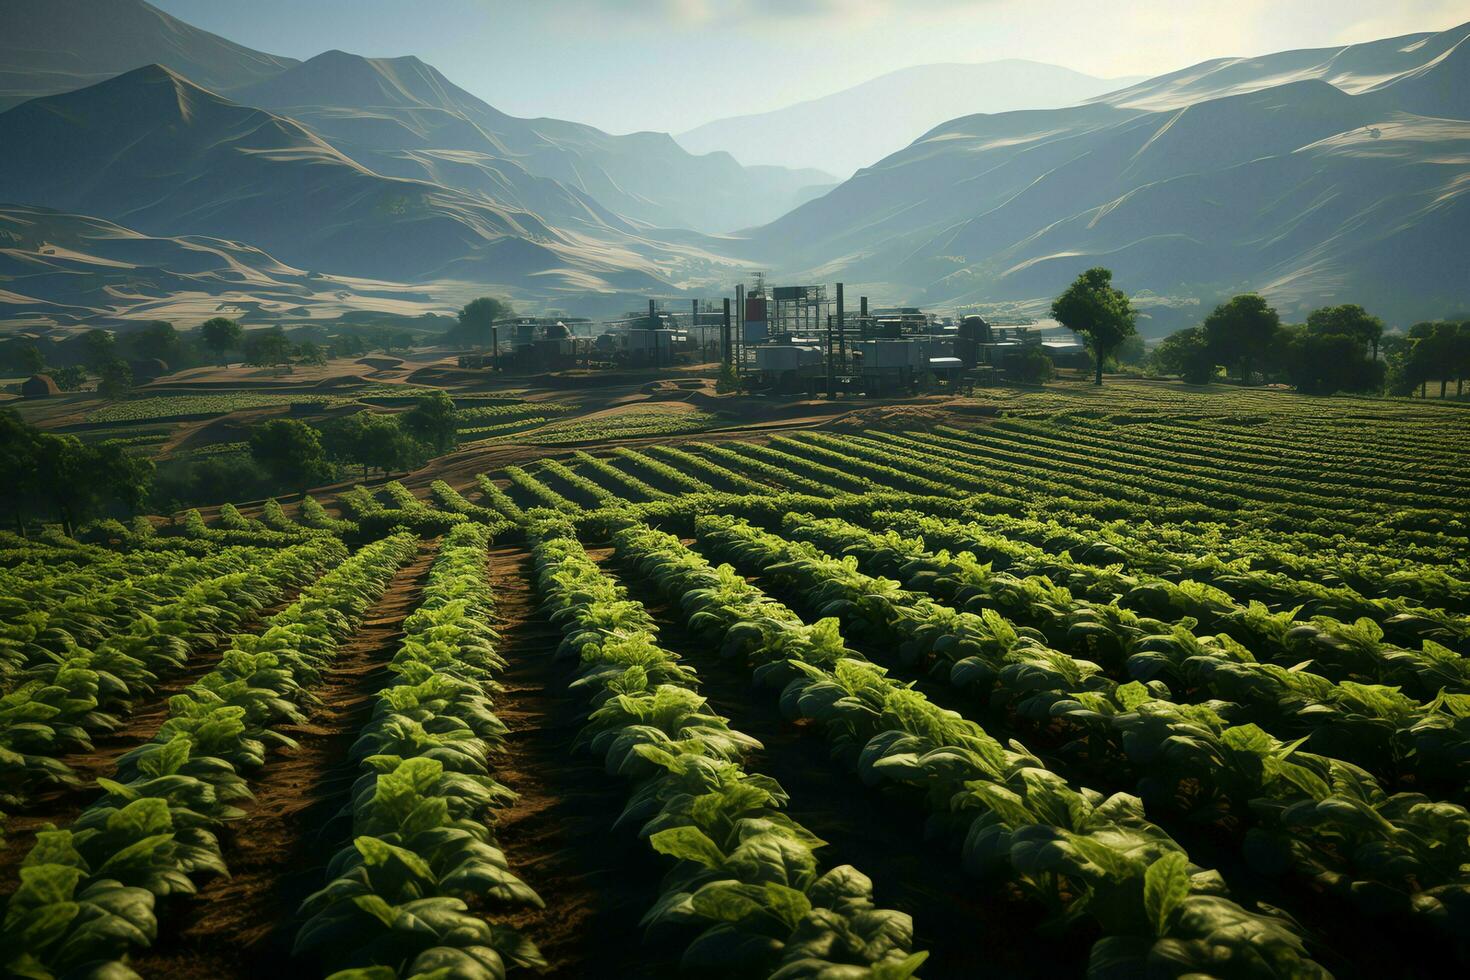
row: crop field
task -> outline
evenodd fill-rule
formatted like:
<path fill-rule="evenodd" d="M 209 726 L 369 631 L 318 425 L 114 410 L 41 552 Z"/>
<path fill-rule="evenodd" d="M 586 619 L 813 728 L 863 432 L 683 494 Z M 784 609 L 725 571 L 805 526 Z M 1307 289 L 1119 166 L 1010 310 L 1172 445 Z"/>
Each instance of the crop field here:
<path fill-rule="evenodd" d="M 117 524 L 86 537 L 0 535 L 0 890 L 0 957 L 12 976 L 241 978 L 764 977 L 797 980 L 1005 977 L 1438 977 L 1470 966 L 1470 412 L 1458 404 L 1137 385 L 984 391 L 946 415 L 849 416 L 772 431 L 717 430 L 709 413 L 649 411 L 568 419 L 558 402 L 485 404 L 463 411 L 460 432 L 492 462 L 474 475 L 433 469 L 332 493 Z"/>

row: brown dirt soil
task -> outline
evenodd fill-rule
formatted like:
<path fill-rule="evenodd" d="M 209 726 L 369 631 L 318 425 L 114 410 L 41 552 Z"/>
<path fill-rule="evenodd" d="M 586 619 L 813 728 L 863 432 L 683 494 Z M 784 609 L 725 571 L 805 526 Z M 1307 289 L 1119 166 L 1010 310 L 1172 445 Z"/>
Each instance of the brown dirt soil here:
<path fill-rule="evenodd" d="M 547 977 L 665 978 L 675 976 L 677 951 L 667 943 L 645 944 L 639 920 L 656 898 L 658 877 L 664 864 L 636 835 L 636 828 L 612 828 L 626 801 L 628 786 L 606 774 L 595 758 L 571 746 L 585 715 L 584 702 L 568 689 L 572 666 L 553 657 L 561 633 L 535 608 L 530 555 L 524 548 L 496 548 L 491 555 L 492 577 L 501 624 L 501 650 L 509 663 L 496 711 L 509 730 L 507 749 L 497 768 L 497 777 L 521 796 L 517 802 L 501 813 L 497 834 L 513 870 L 545 899 L 547 908 L 519 911 L 506 920 L 530 935 L 548 961 Z"/>
<path fill-rule="evenodd" d="M 212 980 L 223 978 L 320 976 L 309 964 L 290 960 L 300 901 L 325 884 L 325 865 L 345 839 L 348 827 L 333 818 L 343 805 L 358 771 L 347 760 L 348 750 L 371 712 L 372 698 L 385 679 L 383 669 L 401 637 L 401 623 L 416 606 L 437 546 L 424 541 L 416 558 L 400 570 L 379 602 L 369 611 L 355 635 L 343 644 L 323 683 L 312 691 L 321 701 L 311 707 L 306 724 L 284 729 L 299 744 L 296 750 L 274 755 L 251 787 L 257 799 L 245 806 L 246 817 L 227 826 L 221 842 L 232 877 L 211 879 L 190 899 L 160 902 L 160 942 L 133 964 L 140 975 Z"/>

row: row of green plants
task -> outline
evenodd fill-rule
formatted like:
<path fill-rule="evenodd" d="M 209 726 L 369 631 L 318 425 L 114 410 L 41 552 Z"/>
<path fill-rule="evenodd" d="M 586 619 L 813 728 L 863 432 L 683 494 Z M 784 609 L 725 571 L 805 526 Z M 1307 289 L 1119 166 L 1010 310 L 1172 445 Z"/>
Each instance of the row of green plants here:
<path fill-rule="evenodd" d="M 1075 440 L 1069 449 L 1006 448 L 1001 440 L 986 439 L 984 434 L 938 426 L 935 433 L 911 433 L 903 438 L 923 453 L 951 457 L 1002 469 L 1009 476 L 1050 480 L 1064 469 L 1072 493 L 1087 492 L 1128 505 L 1158 520 L 1157 501 L 1167 501 L 1181 514 L 1192 520 L 1219 520 L 1222 516 L 1268 530 L 1303 530 L 1325 535 L 1339 535 L 1367 542 L 1393 542 L 1393 546 L 1410 554 L 1409 545 L 1433 546 L 1443 543 L 1439 535 L 1450 531 L 1463 538 L 1467 530 L 1456 523 L 1450 513 L 1430 514 L 1421 526 L 1387 527 L 1383 522 L 1389 515 L 1379 512 L 1371 519 L 1353 520 L 1348 515 L 1323 512 L 1320 499 L 1300 496 L 1287 487 L 1274 488 L 1268 504 L 1241 495 L 1239 484 L 1224 484 L 1207 469 L 1196 470 L 1188 479 L 1163 480 L 1133 465 L 1101 463 L 1078 450 Z M 1129 516 L 1121 511 L 1112 516 Z"/>
<path fill-rule="evenodd" d="M 912 512 L 874 514 L 874 524 L 912 538 L 921 537 L 932 547 L 969 552 L 992 567 L 1022 577 L 1041 576 L 1091 600 L 1118 604 L 1168 621 L 1190 616 L 1208 629 L 1228 631 L 1243 643 L 1279 643 L 1278 629 L 1259 630 L 1252 627 L 1262 621 L 1260 606 L 1268 606 L 1271 612 L 1294 611 L 1288 622 L 1329 618 L 1351 623 L 1366 618 L 1380 625 L 1393 642 L 1417 646 L 1428 640 L 1462 651 L 1470 647 L 1470 616 L 1425 607 L 1399 597 L 1368 598 L 1347 585 L 1330 586 L 1309 580 L 1294 580 L 1275 573 L 1200 561 L 1188 564 L 1190 574 L 1166 577 L 1143 570 L 1129 570 L 1108 560 L 1116 553 L 1108 551 L 1092 562 L 1074 560 L 1066 552 L 1053 552 L 991 532 L 979 523 L 929 517 Z"/>
<path fill-rule="evenodd" d="M 820 520 L 789 514 L 782 531 L 799 553 L 803 542 L 846 562 L 814 561 L 817 552 L 800 554 L 802 565 L 836 578 L 846 575 L 853 589 L 878 588 L 892 594 L 899 583 L 972 616 L 994 613 L 1024 628 L 1053 651 L 1099 663 L 1109 678 L 1145 682 L 1161 697 L 1193 704 L 1229 704 L 1231 721 L 1257 723 L 1282 738 L 1303 739 L 1313 751 L 1360 765 L 1392 783 L 1463 798 L 1470 781 L 1470 692 L 1438 689 L 1418 700 L 1397 687 L 1341 677 L 1341 673 L 1383 672 L 1371 658 L 1393 661 L 1402 657 L 1391 649 L 1359 649 L 1354 660 L 1323 663 L 1299 662 L 1302 650 L 1289 638 L 1299 627 L 1287 616 L 1246 609 L 1214 621 L 1227 632 L 1210 635 L 1191 616 L 1163 622 L 1114 604 L 1071 601 L 1065 590 L 1053 589 L 1047 579 L 1020 579 L 1006 572 L 993 572 L 968 552 L 926 552 L 924 540 L 891 532 L 873 533 L 839 519 Z M 1276 663 L 1261 660 L 1232 633 L 1251 632 L 1257 640 L 1270 635 L 1261 625 L 1276 627 L 1275 640 L 1283 640 Z M 1366 640 L 1371 634 L 1365 624 L 1347 625 L 1326 620 L 1308 625 L 1339 640 Z M 1436 662 L 1464 666 L 1465 660 L 1441 650 Z M 760 546 L 773 548 L 777 539 L 768 537 Z"/>
<path fill-rule="evenodd" d="M 625 412 L 585 419 L 573 419 L 551 423 L 522 441 L 543 445 L 568 445 L 585 442 L 599 442 L 607 440 L 664 436 L 701 431 L 711 427 L 718 421 L 715 415 L 703 412 L 669 412 L 646 410 Z"/>
<path fill-rule="evenodd" d="M 9 896 L 0 925 L 0 949 L 8 974 L 37 978 L 92 977 L 127 980 L 137 977 L 125 961 L 131 951 L 149 947 L 159 935 L 154 900 L 170 895 L 194 893 L 198 876 L 229 873 L 217 834 L 224 823 L 242 815 L 235 804 L 250 797 L 246 776 L 265 765 L 269 749 L 293 746 L 279 727 L 304 722 L 302 707 L 337 651 L 419 545 L 411 534 L 399 534 L 368 545 L 324 575 L 258 633 L 238 634 L 216 668 L 169 702 L 169 716 L 151 741 L 119 757 L 115 778 L 98 780 L 103 793 L 68 829 L 42 830 L 20 866 L 18 888 Z"/>
<path fill-rule="evenodd" d="M 647 501 L 667 498 L 669 494 L 633 474 L 620 469 L 604 459 L 596 457 L 584 451 L 577 450 L 572 457 L 580 470 L 594 474 L 596 478 L 615 491 L 621 499 L 633 501 Z"/>
<path fill-rule="evenodd" d="M 680 471 L 709 482 L 716 488 L 723 488 L 726 492 L 747 493 L 772 493 L 772 487 L 692 450 L 699 449 L 707 452 L 713 449 L 723 449 L 724 447 L 702 442 L 676 446 L 651 445 L 643 448 L 645 454 L 672 465 Z"/>
<path fill-rule="evenodd" d="M 910 916 L 874 905 L 871 880 L 847 864 L 821 872 L 816 852 L 824 843 L 783 811 L 789 797 L 774 780 L 746 769 L 744 760 L 760 743 L 730 727 L 698 693 L 696 672 L 658 644 L 653 618 L 586 555 L 571 526 L 554 518 L 535 520 L 529 530 L 544 609 L 564 633 L 558 654 L 579 664 L 573 687 L 585 693 L 593 708 L 577 740 L 603 759 L 607 771 L 634 783 L 619 824 L 637 824 L 652 850 L 676 859 L 643 923 L 648 929 L 694 933 L 683 949 L 682 968 L 703 975 L 769 976 L 777 980 L 841 977 L 899 980 L 913 975 L 927 955 L 914 951 Z"/>
<path fill-rule="evenodd" d="M 1394 921 L 1454 950 L 1470 915 L 1470 811 L 1417 792 L 1387 793 L 1372 775 L 1358 766 L 1300 748 L 1305 738 L 1285 743 L 1237 714 L 1236 705 L 1219 698 L 1196 704 L 1177 704 L 1161 684 L 1113 683 L 1089 661 L 1071 658 L 989 608 L 977 616 L 897 588 L 899 583 L 858 573 L 856 564 L 729 519 L 710 518 L 700 537 L 714 552 L 799 592 L 819 614 L 836 614 L 853 634 L 897 652 L 900 659 L 918 668 L 938 666 L 947 681 L 990 710 L 1031 723 L 1050 740 L 1060 740 L 1059 753 L 1089 778 L 1113 781 L 1127 771 L 1152 813 L 1208 823 L 1237 840 L 1247 864 L 1259 874 L 1297 876 L 1307 901 L 1323 893 L 1367 919 Z M 1352 739 L 1353 720 L 1342 716 L 1394 693 L 1354 687 L 1336 701 L 1328 684 L 1310 676 L 1293 692 L 1299 701 L 1308 689 L 1323 695 L 1313 730 Z M 1460 696 L 1442 720 L 1470 719 L 1470 696 Z M 1470 726 L 1461 726 L 1459 752 L 1463 757 Z M 1202 646 L 1185 632 L 1184 643 Z"/>
<path fill-rule="evenodd" d="M 403 623 L 403 638 L 387 669 L 393 678 L 376 696 L 371 716 L 349 753 L 361 771 L 344 812 L 351 822 L 350 840 L 329 861 L 326 886 L 304 901 L 294 950 L 339 980 L 451 977 L 461 980 L 500 980 L 511 966 L 545 967 L 533 942 L 514 928 L 492 921 L 495 914 L 524 905 L 543 907 L 540 897 L 511 871 L 495 836 L 493 811 L 516 797 L 491 774 L 490 757 L 503 748 L 504 727 L 494 713 L 495 678 L 506 666 L 496 651 L 495 605 L 487 574 L 488 527 L 462 523 L 448 532 L 431 567 L 421 603 Z"/>
<path fill-rule="evenodd" d="M 525 512 L 507 493 L 498 486 L 486 474 L 477 474 L 476 485 L 480 493 L 491 509 L 501 517 L 519 525 L 525 522 Z"/>
<path fill-rule="evenodd" d="M 345 549 L 335 540 L 268 553 L 232 551 L 202 562 L 196 577 L 130 592 L 125 601 L 135 603 L 136 617 L 129 623 L 82 646 L 69 638 L 61 649 L 47 651 L 20 674 L 20 684 L 0 697 L 0 803 L 20 805 L 41 785 L 76 785 L 75 776 L 60 756 L 93 749 L 92 737 L 114 730 L 132 711 L 136 700 L 153 692 L 160 676 L 182 669 L 192 656 L 258 616 L 293 588 L 306 584 L 346 556 Z"/>
<path fill-rule="evenodd" d="M 652 481 L 667 493 L 699 493 L 712 491 L 713 487 L 705 481 L 670 464 L 665 460 L 654 457 L 651 453 L 626 447 L 617 447 L 611 456 L 619 463 L 642 474 L 643 479 Z"/>
<path fill-rule="evenodd" d="M 834 756 L 869 784 L 903 795 L 930 811 L 932 828 L 959 844 L 964 868 L 996 889 L 1020 895 L 1047 913 L 1046 932 L 1083 930 L 1099 936 L 1090 950 L 1089 974 L 1098 977 L 1138 975 L 1246 977 L 1325 976 L 1325 971 L 1308 955 L 1298 928 L 1286 917 L 1248 909 L 1232 899 L 1219 873 L 1192 864 L 1183 848 L 1146 816 L 1137 797 L 1074 789 L 1015 742 L 1008 749 L 978 725 L 930 702 L 924 695 L 848 649 L 833 616 L 808 625 L 727 566 L 714 567 L 671 535 L 634 525 L 614 536 L 618 554 L 663 594 L 679 602 L 690 627 L 718 643 L 723 653 L 753 664 L 757 681 L 781 686 L 780 704 L 789 718 L 806 720 L 826 732 Z"/>
<path fill-rule="evenodd" d="M 1000 418 L 990 428 L 1003 432 L 1037 432 L 1065 442 L 1075 442 L 1080 434 L 1126 451 L 1130 456 L 1156 461 L 1208 467 L 1235 477 L 1276 482 L 1289 481 L 1294 485 L 1310 484 L 1328 490 L 1333 486 L 1322 482 L 1324 475 L 1330 474 L 1347 483 L 1357 489 L 1369 491 L 1379 500 L 1382 494 L 1417 505 L 1443 506 L 1470 489 L 1469 485 L 1449 483 L 1434 470 L 1432 457 L 1403 460 L 1411 465 L 1416 478 L 1385 473 L 1381 454 L 1372 464 L 1359 448 L 1352 457 L 1327 457 L 1320 453 L 1297 454 L 1287 451 L 1278 443 L 1247 450 L 1222 435 L 1217 427 L 1202 439 L 1199 433 L 1182 433 L 1170 425 L 1118 425 L 1089 419 L 1070 419 L 1063 423 L 1027 423 Z"/>
<path fill-rule="evenodd" d="M 1166 448 L 1154 448 L 1146 441 L 1137 446 L 1117 437 L 1092 430 L 1050 430 L 1043 424 L 1000 421 L 977 434 L 945 426 L 936 427 L 935 432 L 959 442 L 976 442 L 979 434 L 987 444 L 1074 462 L 1104 472 L 1139 471 L 1192 488 L 1208 488 L 1231 497 L 1271 504 L 1286 502 L 1326 511 L 1373 511 L 1393 509 L 1442 507 L 1444 502 L 1414 491 L 1376 486 L 1370 496 L 1343 495 L 1341 483 L 1323 481 L 1324 469 L 1272 468 L 1237 470 L 1201 454 L 1196 461 Z"/>

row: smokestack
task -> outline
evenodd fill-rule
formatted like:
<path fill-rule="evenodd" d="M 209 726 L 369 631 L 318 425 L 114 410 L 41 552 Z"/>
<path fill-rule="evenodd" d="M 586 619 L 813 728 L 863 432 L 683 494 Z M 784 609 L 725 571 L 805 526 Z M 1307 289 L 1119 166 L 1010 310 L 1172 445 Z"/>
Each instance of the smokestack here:
<path fill-rule="evenodd" d="M 837 331 L 839 350 L 839 355 L 845 364 L 846 357 L 845 350 L 845 320 L 844 297 L 844 285 L 841 281 L 836 286 L 836 305 Z"/>
<path fill-rule="evenodd" d="M 731 302 L 729 297 L 724 297 L 723 303 L 722 345 L 721 349 L 722 361 L 725 365 L 729 365 L 731 361 Z"/>

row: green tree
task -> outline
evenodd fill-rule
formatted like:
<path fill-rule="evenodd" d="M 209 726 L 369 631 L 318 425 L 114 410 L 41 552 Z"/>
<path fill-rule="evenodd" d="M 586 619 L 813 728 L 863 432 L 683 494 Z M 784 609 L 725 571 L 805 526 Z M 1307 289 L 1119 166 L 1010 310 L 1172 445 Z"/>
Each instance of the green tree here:
<path fill-rule="evenodd" d="M 15 353 L 18 364 L 26 374 L 32 375 L 44 372 L 46 367 L 45 358 L 34 341 L 27 340 L 19 344 Z"/>
<path fill-rule="evenodd" d="M 1188 384 L 1207 384 L 1213 379 L 1215 372 L 1215 362 L 1203 327 L 1195 326 L 1174 332 L 1164 339 L 1152 352 L 1152 362 L 1155 369 L 1162 374 L 1177 375 Z"/>
<path fill-rule="evenodd" d="M 251 456 L 281 484 L 302 492 L 311 487 L 325 482 L 333 476 L 333 470 L 327 458 L 318 431 L 300 421 L 292 419 L 274 419 L 252 428 L 249 440 Z"/>
<path fill-rule="evenodd" d="M 326 364 L 327 358 L 323 348 L 317 343 L 310 341 L 305 341 L 295 348 L 295 356 L 299 363 L 310 366 L 320 366 Z"/>
<path fill-rule="evenodd" d="M 42 434 L 37 437 L 34 456 L 36 493 L 53 507 L 66 533 L 72 536 L 78 523 L 116 508 L 134 512 L 146 497 L 153 474 L 153 463 L 145 458 L 131 455 L 117 445 L 89 446 L 72 436 Z"/>
<path fill-rule="evenodd" d="M 99 372 L 98 392 L 102 397 L 113 400 L 124 400 L 132 393 L 133 376 L 130 366 L 121 360 L 115 358 L 102 366 Z"/>
<path fill-rule="evenodd" d="M 219 361 L 220 366 L 228 367 L 227 352 L 239 349 L 244 335 L 241 326 L 235 321 L 220 316 L 207 321 L 199 327 L 200 339 L 204 346 L 215 354 Z"/>
<path fill-rule="evenodd" d="M 1373 361 L 1378 360 L 1379 346 L 1384 330 L 1384 325 L 1381 319 L 1368 313 L 1362 306 L 1353 303 L 1314 310 L 1307 318 L 1306 326 L 1316 334 L 1352 337 L 1362 344 L 1366 350 L 1371 348 Z"/>
<path fill-rule="evenodd" d="M 1017 381 L 1026 384 L 1041 385 L 1055 377 L 1055 365 L 1045 348 L 1038 344 L 1029 344 L 1022 347 L 1010 362 L 1010 368 Z"/>
<path fill-rule="evenodd" d="M 1096 267 L 1083 272 L 1051 306 L 1052 316 L 1062 325 L 1084 337 L 1095 361 L 1095 384 L 1102 385 L 1103 364 L 1126 338 L 1136 334 L 1136 312 L 1132 307 L 1126 294 L 1112 286 L 1112 272 L 1106 268 Z"/>
<path fill-rule="evenodd" d="M 53 380 L 62 391 L 78 391 L 86 381 L 86 373 L 80 366 L 73 365 L 54 369 L 49 372 Z"/>
<path fill-rule="evenodd" d="M 246 335 L 243 348 L 244 360 L 249 365 L 275 368 L 289 363 L 292 346 L 281 327 L 277 326 L 266 330 L 252 331 Z"/>
<path fill-rule="evenodd" d="M 81 338 L 82 360 L 86 367 L 94 373 L 99 373 L 111 362 L 117 359 L 115 337 L 110 331 L 99 329 L 88 330 Z"/>
<path fill-rule="evenodd" d="M 125 336 L 124 343 L 136 359 L 157 359 L 165 362 L 171 367 L 177 366 L 182 358 L 182 341 L 172 324 L 166 321 L 156 320 L 149 323 L 140 329 Z"/>
<path fill-rule="evenodd" d="M 35 429 L 25 424 L 17 413 L 9 409 L 0 409 L 0 471 L 5 477 L 0 483 L 0 504 L 11 517 L 18 533 L 25 534 L 25 514 L 35 503 L 38 488 L 37 471 L 38 434 Z"/>
<path fill-rule="evenodd" d="M 497 321 L 512 316 L 513 312 L 508 302 L 490 297 L 480 297 L 467 304 L 459 311 L 457 325 L 451 329 L 446 338 L 452 343 L 472 345 L 482 349 L 490 344 L 493 324 Z"/>
<path fill-rule="evenodd" d="M 1272 348 L 1281 325 L 1279 315 L 1260 295 L 1245 294 L 1236 296 L 1215 308 L 1204 320 L 1203 329 L 1208 349 L 1214 361 L 1234 369 L 1239 380 L 1249 385 L 1255 367 Z"/>
<path fill-rule="evenodd" d="M 458 419 L 452 398 L 440 389 L 421 397 L 415 407 L 403 415 L 401 422 L 404 429 L 414 438 L 440 454 L 450 451 L 458 444 Z"/>
<path fill-rule="evenodd" d="M 1368 347 L 1359 337 L 1318 332 L 1309 326 L 1283 328 L 1284 340 L 1282 347 L 1287 379 L 1301 392 L 1312 394 L 1330 394 L 1336 392 L 1368 392 L 1381 390 L 1385 374 L 1384 364 L 1369 358 Z"/>

